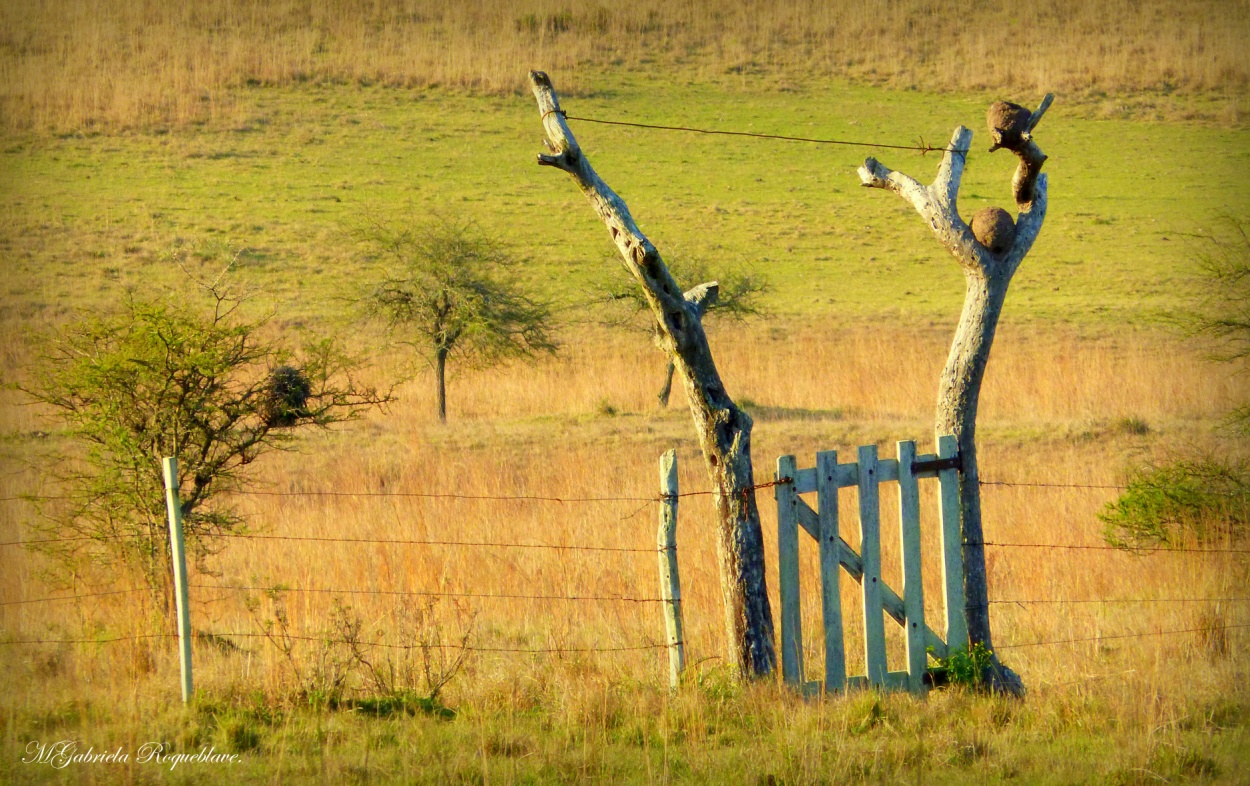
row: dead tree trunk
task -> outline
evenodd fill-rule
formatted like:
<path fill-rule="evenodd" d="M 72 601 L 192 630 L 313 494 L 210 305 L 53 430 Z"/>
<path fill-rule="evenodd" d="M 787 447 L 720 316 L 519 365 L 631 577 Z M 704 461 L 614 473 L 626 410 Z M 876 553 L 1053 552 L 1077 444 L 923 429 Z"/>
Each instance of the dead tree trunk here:
<path fill-rule="evenodd" d="M 539 154 L 537 163 L 569 172 L 606 225 L 628 271 L 636 278 L 658 325 L 660 345 L 674 363 L 685 388 L 705 462 L 711 480 L 718 517 L 718 552 L 731 662 L 735 662 L 743 675 L 764 676 L 773 673 L 775 661 L 772 619 L 767 595 L 761 525 L 754 487 L 750 448 L 752 419 L 735 405 L 723 386 L 702 325 L 703 314 L 718 293 L 715 282 L 700 285 L 683 294 L 653 244 L 638 229 L 625 203 L 593 170 L 570 131 L 547 74 L 530 71 L 530 80 L 537 102 L 551 155 Z"/>
<path fill-rule="evenodd" d="M 966 291 L 962 313 L 940 381 L 935 428 L 938 435 L 955 434 L 959 444 L 961 464 L 962 563 L 964 568 L 967 622 L 970 644 L 981 644 L 992 653 L 975 429 L 980 390 L 999 318 L 1010 281 L 1040 232 L 1047 206 L 1047 182 L 1038 172 L 1046 158 L 1033 142 L 1030 135 L 1053 99 L 1048 94 L 1036 112 L 1000 102 L 991 107 L 989 119 L 995 148 L 1006 147 L 1021 157 L 1012 185 L 1019 214 L 1013 225 L 1005 211 L 991 207 L 977 213 L 970 228 L 959 216 L 956 202 L 972 132 L 962 126 L 956 129 L 933 184 L 927 187 L 869 157 L 858 171 L 864 186 L 887 189 L 910 201 L 964 270 Z M 1024 686 L 1016 674 L 1000 664 L 995 655 L 986 678 L 990 688 L 1022 695 Z"/>

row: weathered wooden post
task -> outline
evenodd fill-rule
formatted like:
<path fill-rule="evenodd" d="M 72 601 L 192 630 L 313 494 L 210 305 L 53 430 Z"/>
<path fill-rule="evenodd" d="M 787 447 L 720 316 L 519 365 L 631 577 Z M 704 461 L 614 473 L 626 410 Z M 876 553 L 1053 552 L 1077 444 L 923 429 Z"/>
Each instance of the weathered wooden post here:
<path fill-rule="evenodd" d="M 177 460 L 174 456 L 163 459 L 163 467 L 174 577 L 179 644 L 182 700 L 185 705 L 190 699 L 193 692 L 191 632 L 183 530 L 182 525 L 182 508 L 180 499 Z"/>
<path fill-rule="evenodd" d="M 940 381 L 936 422 L 937 436 L 953 434 L 958 441 L 960 472 L 959 492 L 965 611 L 969 646 L 981 645 L 992 653 L 975 434 L 979 395 L 993 340 L 1010 281 L 1040 233 L 1047 209 L 1047 178 L 1039 173 L 1046 158 L 1031 136 L 1054 98 L 1049 93 L 1035 111 L 1002 101 L 991 105 L 987 118 L 994 149 L 1007 148 L 1020 158 L 1011 186 L 1019 215 L 1015 221 L 1001 208 L 984 208 L 967 225 L 957 211 L 957 196 L 973 133 L 960 125 L 945 150 L 935 181 L 927 186 L 868 157 L 858 171 L 863 186 L 889 190 L 909 201 L 964 270 L 966 288 L 963 310 Z M 1015 673 L 1001 665 L 995 655 L 986 678 L 992 689 L 1023 694 L 1023 684 Z"/>
<path fill-rule="evenodd" d="M 685 664 L 683 624 L 680 583 L 678 567 L 676 535 L 678 504 L 678 479 L 676 450 L 669 450 L 660 457 L 661 500 L 657 538 L 659 554 L 660 587 L 669 657 L 669 676 L 671 689 L 678 687 Z"/>

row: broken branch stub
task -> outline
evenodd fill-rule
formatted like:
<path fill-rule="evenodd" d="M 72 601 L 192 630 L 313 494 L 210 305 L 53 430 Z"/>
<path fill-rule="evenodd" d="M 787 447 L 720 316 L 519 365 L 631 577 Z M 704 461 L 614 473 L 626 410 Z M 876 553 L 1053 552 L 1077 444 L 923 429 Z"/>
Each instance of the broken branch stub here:
<path fill-rule="evenodd" d="M 533 70 L 529 76 L 544 128 L 549 153 L 538 155 L 538 164 L 558 168 L 570 174 L 608 230 L 627 269 L 637 281 L 657 323 L 657 342 L 671 359 L 683 382 L 713 490 L 717 513 L 719 562 L 731 662 L 735 662 L 744 675 L 763 676 L 773 673 L 775 662 L 772 621 L 765 579 L 762 530 L 756 501 L 750 450 L 751 418 L 733 403 L 722 383 L 702 325 L 702 317 L 720 291 L 715 281 L 682 292 L 653 244 L 638 228 L 625 203 L 593 170 L 570 129 L 548 75 Z"/>

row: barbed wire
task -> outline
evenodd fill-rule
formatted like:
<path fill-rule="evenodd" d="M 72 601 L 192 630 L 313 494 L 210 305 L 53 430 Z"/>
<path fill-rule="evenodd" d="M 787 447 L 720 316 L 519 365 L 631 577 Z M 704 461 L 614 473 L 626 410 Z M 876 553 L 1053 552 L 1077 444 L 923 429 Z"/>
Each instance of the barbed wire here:
<path fill-rule="evenodd" d="M 649 642 L 641 645 L 578 647 L 556 647 L 534 648 L 448 644 L 443 648 L 482 652 L 533 654 L 548 654 L 638 651 L 667 648 L 669 644 Z M 328 644 L 346 644 L 407 650 L 422 648 L 421 643 L 405 644 L 290 634 L 243 633 L 233 632 L 196 632 L 195 637 L 234 638 L 260 638 L 272 640 L 312 641 Z M 153 633 L 95 639 L 46 639 L 0 640 L 0 645 L 88 644 L 104 644 L 160 638 L 177 638 L 177 634 L 167 633 Z"/>
<path fill-rule="evenodd" d="M 450 499 L 473 501 L 515 501 L 565 503 L 632 502 L 659 502 L 662 497 L 620 496 L 590 497 L 565 497 L 534 495 L 487 495 L 421 492 L 346 491 L 330 490 L 312 490 L 287 492 L 259 490 L 241 490 L 233 493 L 241 496 L 301 497 L 306 496 L 415 498 Z"/>
<path fill-rule="evenodd" d="M 1100 490 L 1126 490 L 1128 486 L 1122 485 L 1099 484 L 1061 483 L 1025 482 L 987 480 L 979 480 L 980 485 L 985 486 L 1016 487 L 1041 488 L 1058 488 Z"/>
<path fill-rule="evenodd" d="M 710 135 L 718 135 L 845 146 L 919 151 L 923 154 L 937 151 L 961 153 L 967 153 L 968 149 L 958 148 L 937 147 L 924 143 L 922 138 L 917 144 L 907 145 L 842 140 L 823 138 L 813 138 L 751 132 L 664 125 L 602 119 L 570 115 L 563 110 L 554 110 L 569 120 L 605 125 L 621 126 L 655 130 L 677 131 Z"/>
<path fill-rule="evenodd" d="M 1074 550 L 1114 551 L 1132 555 L 1141 555 L 1147 553 L 1190 553 L 1213 554 L 1250 554 L 1250 549 L 1154 546 L 1148 547 L 1124 547 L 1108 545 L 1091 545 L 1047 543 L 1018 543 L 985 541 L 980 544 L 987 547 L 1022 548 L 1040 548 Z M 974 543 L 966 543 L 963 545 L 977 545 Z"/>
<path fill-rule="evenodd" d="M 219 585 L 190 585 L 194 589 L 247 591 L 258 592 L 290 592 L 320 594 L 357 594 L 399 596 L 452 597 L 483 599 L 515 599 L 526 600 L 604 602 L 615 601 L 641 603 L 664 603 L 669 602 L 662 598 L 621 596 L 531 595 L 516 593 L 476 593 L 445 591 L 413 591 L 358 589 L 310 588 L 280 586 L 266 587 Z"/>
<path fill-rule="evenodd" d="M 1092 604 L 1131 603 L 1205 603 L 1228 602 L 1245 602 L 1250 601 L 1250 597 L 1224 597 L 1220 598 L 1114 598 L 1092 599 L 1003 599 L 989 600 L 988 605 L 1001 604 Z"/>
<path fill-rule="evenodd" d="M 243 534 L 229 533 L 221 536 L 241 540 L 271 540 L 378 544 L 423 545 L 459 547 L 488 547 L 555 550 L 560 551 L 614 552 L 635 553 L 655 553 L 661 550 L 653 548 L 565 545 L 492 541 L 467 541 L 445 540 L 365 538 L 356 537 L 314 536 L 257 534 Z"/>
<path fill-rule="evenodd" d="M 997 650 L 1012 649 L 1063 644 L 1083 643 L 1087 642 L 1123 639 L 1211 631 L 1213 626 L 1191 628 L 1163 631 L 1141 632 L 1125 634 L 1096 636 L 1072 639 L 1053 640 L 1002 645 L 996 645 Z M 1250 623 L 1232 625 L 1214 626 L 1224 630 L 1250 627 Z"/>
<path fill-rule="evenodd" d="M 10 601 L 0 602 L 0 607 L 48 602 L 54 602 L 68 600 L 78 600 L 86 598 L 126 594 L 131 594 L 143 591 L 140 587 L 130 589 L 106 591 L 74 595 L 54 596 L 14 601 Z"/>

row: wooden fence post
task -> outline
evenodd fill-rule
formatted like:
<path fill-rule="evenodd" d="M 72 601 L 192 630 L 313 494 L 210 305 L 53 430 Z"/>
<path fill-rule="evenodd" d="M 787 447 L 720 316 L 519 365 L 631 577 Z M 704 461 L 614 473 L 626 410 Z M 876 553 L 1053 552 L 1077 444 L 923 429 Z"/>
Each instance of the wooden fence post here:
<path fill-rule="evenodd" d="M 188 584 L 187 580 L 181 505 L 179 493 L 177 458 L 167 456 L 163 461 L 163 466 L 174 577 L 180 658 L 182 699 L 184 704 L 190 700 L 193 690 L 191 640 L 191 629 L 189 617 Z"/>
<path fill-rule="evenodd" d="M 797 513 L 798 495 L 795 486 L 797 463 L 793 455 L 778 457 L 775 496 L 778 506 L 778 536 L 779 596 L 781 608 L 781 653 L 783 681 L 801 691 L 804 685 L 803 650 L 799 572 L 799 550 Z"/>
<path fill-rule="evenodd" d="M 659 562 L 660 587 L 669 655 L 669 675 L 671 689 L 677 689 L 685 665 L 683 625 L 680 584 L 677 555 L 676 534 L 678 503 L 678 480 L 676 450 L 669 450 L 660 457 L 661 502 L 657 538 Z"/>

